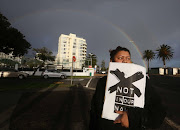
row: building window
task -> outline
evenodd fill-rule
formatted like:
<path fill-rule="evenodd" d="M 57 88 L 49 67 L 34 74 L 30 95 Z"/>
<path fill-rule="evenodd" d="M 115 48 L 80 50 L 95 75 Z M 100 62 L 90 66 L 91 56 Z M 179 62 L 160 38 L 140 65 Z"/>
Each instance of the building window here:
<path fill-rule="evenodd" d="M 76 48 L 76 46 L 73 46 L 73 48 Z"/>
<path fill-rule="evenodd" d="M 76 55 L 76 53 L 73 53 L 73 55 Z"/>
<path fill-rule="evenodd" d="M 66 54 L 66 52 L 63 53 Z"/>

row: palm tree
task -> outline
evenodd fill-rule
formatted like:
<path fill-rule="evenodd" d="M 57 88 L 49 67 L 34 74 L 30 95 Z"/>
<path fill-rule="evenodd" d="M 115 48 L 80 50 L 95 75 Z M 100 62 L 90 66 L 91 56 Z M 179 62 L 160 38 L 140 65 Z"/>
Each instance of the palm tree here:
<path fill-rule="evenodd" d="M 151 50 L 145 50 L 143 53 L 143 60 L 144 58 L 147 62 L 148 60 L 148 74 L 149 72 L 149 61 L 150 61 L 155 58 L 155 53 Z"/>
<path fill-rule="evenodd" d="M 171 46 L 170 46 L 163 44 L 164 45 L 160 45 L 160 47 L 156 50 L 157 52 L 157 58 L 162 59 L 164 67 L 165 69 L 166 65 L 166 62 L 164 61 L 169 60 L 173 58 L 173 54 L 174 52 L 172 50 Z"/>
<path fill-rule="evenodd" d="M 102 71 L 106 71 L 105 62 L 106 61 L 102 60 L 101 65 L 101 69 Z"/>
<path fill-rule="evenodd" d="M 91 53 L 89 53 L 86 57 L 85 64 L 86 66 L 91 65 L 92 65 L 93 68 L 97 63 L 97 56 L 95 54 Z M 89 63 L 90 60 L 90 65 Z"/>

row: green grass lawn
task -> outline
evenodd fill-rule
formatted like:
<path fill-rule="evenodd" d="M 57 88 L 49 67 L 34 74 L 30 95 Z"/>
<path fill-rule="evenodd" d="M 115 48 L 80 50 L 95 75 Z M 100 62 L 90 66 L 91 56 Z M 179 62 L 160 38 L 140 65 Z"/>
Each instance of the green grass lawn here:
<path fill-rule="evenodd" d="M 20 80 L 21 79 L 14 78 L 10 78 L 0 79 L 0 91 L 4 91 L 21 90 L 28 90 L 41 89 L 49 87 L 53 87 L 58 85 L 58 87 L 67 87 L 71 85 L 68 84 L 61 81 L 63 80 L 56 78 L 48 79 L 44 79 L 40 77 L 28 77 L 28 78 Z"/>
<path fill-rule="evenodd" d="M 73 80 L 74 79 L 87 78 L 91 78 L 91 76 L 72 76 Z M 66 77 L 69 79 L 71 79 L 71 76 Z"/>

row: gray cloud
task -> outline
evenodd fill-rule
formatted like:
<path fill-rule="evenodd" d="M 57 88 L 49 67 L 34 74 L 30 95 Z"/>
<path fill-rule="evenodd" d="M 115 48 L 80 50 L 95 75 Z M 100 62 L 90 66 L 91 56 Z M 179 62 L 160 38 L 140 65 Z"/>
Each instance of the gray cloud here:
<path fill-rule="evenodd" d="M 65 34 L 74 33 L 78 36 L 87 39 L 88 52 L 92 52 L 98 56 L 99 65 L 103 59 L 105 60 L 107 65 L 109 61 L 109 55 L 108 50 L 116 48 L 119 45 L 127 47 L 131 50 L 133 60 L 137 63 L 143 65 L 143 63 L 140 54 L 133 44 L 128 41 L 133 40 L 136 45 L 142 53 L 144 50 L 149 49 L 155 50 L 162 44 L 167 44 L 174 48 L 174 58 L 168 62 L 168 66 L 179 66 L 180 57 L 179 59 L 180 53 L 179 51 L 180 47 L 180 16 L 179 14 L 180 10 L 179 6 L 180 2 L 179 0 L 153 0 L 149 1 L 139 0 L 115 0 L 111 1 L 107 0 L 67 0 L 40 0 L 36 1 L 20 0 L 12 1 L 14 0 L 0 0 L 0 11 L 7 17 L 14 27 L 18 28 L 25 35 L 27 39 L 32 45 L 35 48 L 46 46 L 54 52 L 54 55 L 57 51 L 58 39 L 61 33 Z M 156 67 L 163 66 L 161 60 L 153 60 L 151 64 L 152 67 Z"/>

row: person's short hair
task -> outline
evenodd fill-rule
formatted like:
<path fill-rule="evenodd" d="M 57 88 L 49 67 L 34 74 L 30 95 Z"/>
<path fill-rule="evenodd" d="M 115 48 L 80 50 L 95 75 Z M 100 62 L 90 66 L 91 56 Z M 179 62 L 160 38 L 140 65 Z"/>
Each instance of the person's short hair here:
<path fill-rule="evenodd" d="M 130 51 L 126 48 L 124 47 L 118 46 L 116 49 L 112 50 L 111 49 L 109 50 L 110 54 L 110 58 L 112 61 L 113 63 L 114 61 L 114 56 L 120 51 L 126 51 L 131 55 Z"/>

